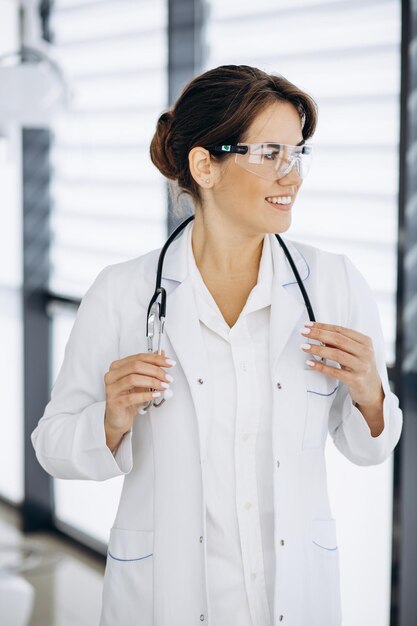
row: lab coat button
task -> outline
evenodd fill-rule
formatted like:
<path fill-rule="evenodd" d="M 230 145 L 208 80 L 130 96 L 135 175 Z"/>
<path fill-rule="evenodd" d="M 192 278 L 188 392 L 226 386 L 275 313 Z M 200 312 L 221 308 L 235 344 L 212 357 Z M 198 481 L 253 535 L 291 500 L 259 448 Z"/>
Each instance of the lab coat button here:
<path fill-rule="evenodd" d="M 204 380 L 200 378 L 198 379 L 198 383 L 203 384 L 204 382 Z"/>
<path fill-rule="evenodd" d="M 281 615 L 279 617 L 279 621 L 283 621 L 284 617 L 285 616 Z"/>
<path fill-rule="evenodd" d="M 280 540 L 281 545 L 284 545 L 285 543 L 283 539 Z"/>
<path fill-rule="evenodd" d="M 281 467 L 280 466 L 280 462 L 281 461 L 277 460 L 277 468 Z"/>
<path fill-rule="evenodd" d="M 250 435 L 247 433 L 242 433 L 241 435 L 241 439 L 244 441 L 246 441 L 249 437 Z"/>
<path fill-rule="evenodd" d="M 251 573 L 251 577 L 253 581 L 254 580 L 256 579 L 256 573 Z"/>
<path fill-rule="evenodd" d="M 282 386 L 280 382 L 277 382 L 277 387 L 278 389 L 282 389 Z"/>
<path fill-rule="evenodd" d="M 203 540 L 203 536 L 200 536 L 200 542 L 201 544 Z"/>
<path fill-rule="evenodd" d="M 205 619 L 203 614 L 200 615 L 200 620 L 203 621 L 205 620 L 203 619 Z"/>
<path fill-rule="evenodd" d="M 247 510 L 248 510 L 252 507 L 252 503 L 250 502 L 246 502 L 245 505 L 244 505 Z"/>

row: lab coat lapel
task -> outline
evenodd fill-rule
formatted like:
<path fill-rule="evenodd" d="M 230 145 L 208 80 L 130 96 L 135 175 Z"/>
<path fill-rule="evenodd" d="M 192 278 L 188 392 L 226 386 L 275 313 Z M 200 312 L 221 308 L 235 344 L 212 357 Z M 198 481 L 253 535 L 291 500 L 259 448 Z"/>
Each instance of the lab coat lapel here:
<path fill-rule="evenodd" d="M 210 368 L 201 331 L 198 312 L 195 301 L 192 279 L 188 274 L 187 259 L 188 234 L 193 222 L 190 222 L 170 246 L 166 253 L 162 277 L 162 284 L 167 290 L 167 313 L 165 325 L 165 332 L 175 351 L 189 386 L 198 422 L 202 461 L 206 455 L 207 435 L 211 412 L 210 375 Z"/>
<path fill-rule="evenodd" d="M 274 274 L 272 284 L 270 326 L 270 366 L 271 376 L 275 377 L 276 367 L 288 340 L 294 330 L 294 326 L 302 326 L 304 319 L 308 321 L 308 314 L 302 294 L 290 265 L 282 247 L 274 234 L 269 233 L 274 267 Z M 303 282 L 309 275 L 309 268 L 305 259 L 291 241 L 282 238 L 292 257 Z"/>

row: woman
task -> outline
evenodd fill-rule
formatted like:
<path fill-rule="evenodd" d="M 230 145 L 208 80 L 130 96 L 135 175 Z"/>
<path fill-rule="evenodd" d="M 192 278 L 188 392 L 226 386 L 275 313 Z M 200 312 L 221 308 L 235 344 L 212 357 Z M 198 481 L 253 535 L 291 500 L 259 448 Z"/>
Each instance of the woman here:
<path fill-rule="evenodd" d="M 374 465 L 386 460 L 399 440 L 403 421 L 398 399 L 390 390 L 384 355 L 384 340 L 375 300 L 367 282 L 346 255 L 328 252 L 304 243 L 285 240 L 316 314 L 316 322 L 307 329 L 308 313 L 294 273 L 275 234 L 289 230 L 292 208 L 308 167 L 308 151 L 301 148 L 316 130 L 317 114 L 313 99 L 284 78 L 245 65 L 214 68 L 194 78 L 185 88 L 172 109 L 161 114 L 150 148 L 152 162 L 191 199 L 196 216 L 166 250 L 161 281 L 167 292 L 166 334 L 163 354 L 148 353 L 145 332 L 148 304 L 153 294 L 159 250 L 104 268 L 82 299 L 50 401 L 31 438 L 43 469 L 59 478 L 103 480 L 125 474 L 120 503 L 110 537 L 103 591 L 101 626 L 194 626 L 200 621 L 214 626 L 287 624 L 293 626 L 339 626 L 341 621 L 337 535 L 328 500 L 324 448 L 328 431 L 340 452 L 356 465 Z M 160 408 L 146 406 L 161 394 L 167 394 Z"/>

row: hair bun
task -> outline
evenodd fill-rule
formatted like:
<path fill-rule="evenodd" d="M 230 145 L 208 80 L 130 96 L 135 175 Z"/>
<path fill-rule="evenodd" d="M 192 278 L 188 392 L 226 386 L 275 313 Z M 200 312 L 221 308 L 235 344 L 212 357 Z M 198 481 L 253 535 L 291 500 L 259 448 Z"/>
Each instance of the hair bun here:
<path fill-rule="evenodd" d="M 173 120 L 173 112 L 169 110 L 170 111 L 165 111 L 164 114 L 163 112 L 159 118 L 158 123 L 171 123 Z"/>
<path fill-rule="evenodd" d="M 158 120 L 156 130 L 150 145 L 150 156 L 152 161 L 162 174 L 169 179 L 173 180 L 178 177 L 178 173 L 172 148 L 171 137 L 174 116 L 173 111 L 169 110 L 162 113 Z"/>

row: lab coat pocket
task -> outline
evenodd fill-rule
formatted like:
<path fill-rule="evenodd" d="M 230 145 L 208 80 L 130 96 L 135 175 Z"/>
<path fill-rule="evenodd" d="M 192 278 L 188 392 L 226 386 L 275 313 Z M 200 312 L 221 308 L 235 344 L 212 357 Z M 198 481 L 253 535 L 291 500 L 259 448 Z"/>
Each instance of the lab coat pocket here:
<path fill-rule="evenodd" d="M 322 446 L 325 442 L 328 430 L 328 418 L 331 405 L 335 397 L 339 385 L 339 381 L 331 376 L 312 369 L 310 370 L 304 370 L 306 389 L 306 401 L 307 405 L 305 419 L 302 448 L 307 449 L 316 448 Z"/>
<path fill-rule="evenodd" d="M 341 626 L 342 622 L 341 605 L 340 575 L 339 552 L 336 529 L 336 520 L 332 518 L 326 519 L 316 519 L 312 520 L 310 536 L 311 570 L 309 567 L 309 583 L 311 596 L 310 600 L 315 617 L 314 624 Z"/>
<path fill-rule="evenodd" d="M 312 531 L 312 543 L 317 547 L 317 551 L 321 554 L 333 554 L 338 551 L 338 546 L 336 528 L 336 521 L 334 518 L 326 519 L 319 519 L 317 518 L 313 520 Z"/>
<path fill-rule="evenodd" d="M 103 593 L 102 612 L 100 626 L 133 626 L 138 623 L 153 624 L 153 549 L 154 531 L 127 529 L 111 527 L 103 587 Z"/>

